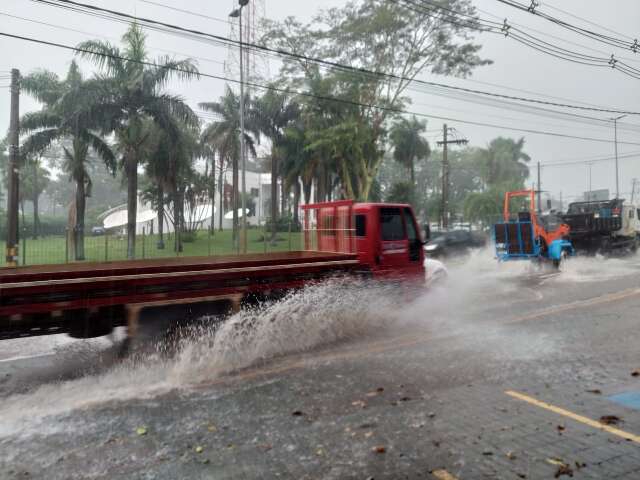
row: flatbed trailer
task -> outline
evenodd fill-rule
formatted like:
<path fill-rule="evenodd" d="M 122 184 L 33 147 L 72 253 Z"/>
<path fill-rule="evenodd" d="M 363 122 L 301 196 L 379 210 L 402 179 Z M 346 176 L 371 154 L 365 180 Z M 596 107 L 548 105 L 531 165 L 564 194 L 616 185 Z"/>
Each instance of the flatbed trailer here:
<path fill-rule="evenodd" d="M 161 329 L 184 319 L 237 311 L 243 303 L 278 297 L 289 291 L 332 277 L 347 275 L 425 283 L 422 243 L 413 214 L 409 205 L 363 204 L 344 201 L 304 206 L 304 235 L 305 251 L 232 256 L 200 257 L 37 266 L 0 269 L 0 339 L 64 333 L 81 339 L 106 335 L 119 326 L 127 326 L 130 337 L 136 336 L 146 317 L 155 313 L 154 324 Z"/>
<path fill-rule="evenodd" d="M 12 269 L 0 269 L 0 339 L 68 332 L 75 337 L 93 337 L 107 334 L 113 327 L 126 325 L 133 329 L 142 309 L 155 309 L 188 304 L 190 309 L 217 311 L 238 309 L 242 300 L 248 297 L 270 297 L 284 291 L 302 287 L 306 283 L 345 273 L 365 274 L 354 254 L 304 251 L 228 257 L 200 257 L 105 263 L 91 263 Z"/>

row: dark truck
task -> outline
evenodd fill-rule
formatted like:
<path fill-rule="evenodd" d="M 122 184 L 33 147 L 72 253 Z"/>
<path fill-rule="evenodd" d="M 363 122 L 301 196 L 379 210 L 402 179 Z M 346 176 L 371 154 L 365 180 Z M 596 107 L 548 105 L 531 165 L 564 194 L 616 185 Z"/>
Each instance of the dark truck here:
<path fill-rule="evenodd" d="M 635 205 L 625 204 L 625 199 L 612 199 L 614 200 L 573 202 L 569 206 L 566 214 L 562 215 L 562 219 L 570 228 L 570 238 L 577 252 L 589 254 L 611 254 L 617 252 L 631 251 L 635 252 L 638 248 L 640 224 L 638 218 L 640 212 Z"/>

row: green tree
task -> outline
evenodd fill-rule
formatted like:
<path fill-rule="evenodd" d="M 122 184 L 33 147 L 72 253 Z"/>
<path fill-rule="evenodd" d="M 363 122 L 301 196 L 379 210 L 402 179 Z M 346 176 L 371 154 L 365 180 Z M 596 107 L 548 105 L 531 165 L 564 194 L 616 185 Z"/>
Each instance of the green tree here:
<path fill-rule="evenodd" d="M 231 163 L 232 167 L 233 198 L 232 202 L 233 218 L 233 241 L 237 243 L 239 198 L 238 189 L 238 167 L 240 156 L 240 117 L 239 113 L 240 101 L 239 96 L 227 87 L 224 95 L 216 102 L 203 102 L 198 104 L 201 109 L 217 114 L 221 118 L 207 125 L 202 133 L 202 141 L 218 151 L 222 163 Z M 256 157 L 255 145 L 260 135 L 251 106 L 250 98 L 245 95 L 245 145 L 247 154 Z"/>
<path fill-rule="evenodd" d="M 32 202 L 33 208 L 33 220 L 32 235 L 34 239 L 38 238 L 40 226 L 39 213 L 39 198 L 47 187 L 50 181 L 50 172 L 42 166 L 40 158 L 36 157 L 31 157 L 26 159 L 21 169 L 19 192 L 19 196 L 24 216 L 24 202 L 28 201 Z"/>
<path fill-rule="evenodd" d="M 483 158 L 481 159 L 483 180 L 488 187 L 505 183 L 514 183 L 524 186 L 524 181 L 529 177 L 529 170 L 527 165 L 531 160 L 530 156 L 523 151 L 525 141 L 523 137 L 516 141 L 510 138 L 499 137 L 492 140 L 484 152 Z"/>
<path fill-rule="evenodd" d="M 428 143 L 422 135 L 426 130 L 426 122 L 421 122 L 414 116 L 410 119 L 403 117 L 399 119 L 392 125 L 390 133 L 390 139 L 394 149 L 394 159 L 409 170 L 411 183 L 415 188 L 415 162 L 419 160 L 426 160 L 430 153 L 430 148 Z"/>
<path fill-rule="evenodd" d="M 96 153 L 111 170 L 115 170 L 115 157 L 110 147 L 96 131 L 97 124 L 89 122 L 82 110 L 89 107 L 89 98 L 85 95 L 83 90 L 86 84 L 76 63 L 73 60 L 65 79 L 61 80 L 53 73 L 45 71 L 36 72 L 23 78 L 21 84 L 21 88 L 43 104 L 42 110 L 25 114 L 21 120 L 21 130 L 28 135 L 21 148 L 22 154 L 28 156 L 37 155 L 49 149 L 56 142 L 62 142 L 64 155 L 63 171 L 67 173 L 76 186 L 75 198 L 74 253 L 75 260 L 84 260 L 84 228 L 86 205 L 86 198 L 91 195 L 91 179 L 87 171 L 88 155 L 90 150 Z"/>
<path fill-rule="evenodd" d="M 269 23 L 266 39 L 275 46 L 299 54 L 298 58 L 285 60 L 281 71 L 284 81 L 297 87 L 304 85 L 313 91 L 312 85 L 318 78 L 332 80 L 326 85 L 329 95 L 350 102 L 341 104 L 342 114 L 336 117 L 325 133 L 318 136 L 316 146 L 330 149 L 338 161 L 336 165 L 342 179 L 345 196 L 367 200 L 383 158 L 387 123 L 409 101 L 404 95 L 409 84 L 421 73 L 427 71 L 437 74 L 466 76 L 477 66 L 489 63 L 478 56 L 479 46 L 470 41 L 471 33 L 478 28 L 475 12 L 470 0 L 443 0 L 438 4 L 449 12 L 446 16 L 435 15 L 427 9 L 417 9 L 401 2 L 391 2 L 384 0 L 361 0 L 347 3 L 344 7 L 325 10 L 316 16 L 311 24 L 303 25 L 291 17 L 280 23 Z M 377 72 L 385 72 L 388 76 L 336 69 L 321 71 L 308 57 L 320 58 L 352 67 Z M 330 143 L 331 135 L 339 136 L 346 144 L 340 142 Z M 326 102 L 325 106 L 330 110 L 335 107 Z M 350 150 L 344 151 L 346 145 Z"/>
<path fill-rule="evenodd" d="M 93 100 L 91 108 L 87 109 L 87 117 L 101 120 L 103 130 L 115 132 L 120 147 L 121 163 L 127 182 L 127 256 L 131 259 L 135 258 L 138 170 L 149 132 L 144 127 L 144 120 L 150 118 L 170 137 L 177 138 L 180 134 L 180 123 L 198 126 L 198 118 L 181 97 L 162 92 L 173 76 L 186 81 L 200 76 L 193 60 L 187 59 L 178 61 L 165 56 L 150 62 L 146 48 L 146 37 L 140 27 L 134 23 L 122 37 L 123 49 L 108 42 L 95 40 L 83 42 L 77 47 L 82 50 L 79 55 L 94 62 L 105 73 L 96 77 L 88 89 Z"/>
<path fill-rule="evenodd" d="M 286 95 L 273 90 L 267 90 L 262 97 L 256 98 L 254 108 L 257 126 L 261 133 L 269 139 L 271 144 L 271 152 L 270 156 L 271 164 L 271 210 L 272 239 L 274 241 L 277 233 L 278 207 L 278 184 L 279 170 L 278 165 L 282 160 L 282 147 L 286 128 L 299 117 L 299 106 Z M 285 182 L 283 177 L 283 187 Z"/>

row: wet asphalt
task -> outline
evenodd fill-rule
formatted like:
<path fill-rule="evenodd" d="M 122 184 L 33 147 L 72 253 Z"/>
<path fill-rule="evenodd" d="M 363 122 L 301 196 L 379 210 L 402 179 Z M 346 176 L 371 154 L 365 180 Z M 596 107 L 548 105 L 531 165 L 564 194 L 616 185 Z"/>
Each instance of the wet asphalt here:
<path fill-rule="evenodd" d="M 232 353 L 209 357 L 205 345 L 176 360 L 157 357 L 123 363 L 117 359 L 119 336 L 88 342 L 43 339 L 14 341 L 0 350 L 0 478 L 94 479 L 271 478 L 321 479 L 328 478 L 556 478 L 571 474 L 575 478 L 640 478 L 640 444 L 622 437 L 640 433 L 640 411 L 610 401 L 615 394 L 640 392 L 638 341 L 640 337 L 640 258 L 572 260 L 561 272 L 530 270 L 521 265 L 498 265 L 479 255 L 450 266 L 450 280 L 417 299 L 403 299 L 392 306 L 371 301 L 370 310 L 351 304 L 357 315 L 341 320 L 339 333 L 332 332 L 328 343 L 308 326 L 295 330 L 295 315 L 308 311 L 290 307 L 282 313 L 287 329 L 252 333 L 266 336 L 278 345 L 253 353 L 263 345 L 242 340 Z M 620 433 L 604 431 L 566 414 L 596 420 L 605 415 L 618 417 Z M 561 413 L 517 399 L 505 392 L 515 392 L 566 412 Z M 220 369 L 220 361 L 244 355 L 253 359 Z M 304 307 L 335 315 L 323 295 L 318 304 Z M 262 329 L 279 320 L 276 314 Z M 346 323 L 358 322 L 357 330 Z M 303 351 L 288 346 L 304 345 Z"/>

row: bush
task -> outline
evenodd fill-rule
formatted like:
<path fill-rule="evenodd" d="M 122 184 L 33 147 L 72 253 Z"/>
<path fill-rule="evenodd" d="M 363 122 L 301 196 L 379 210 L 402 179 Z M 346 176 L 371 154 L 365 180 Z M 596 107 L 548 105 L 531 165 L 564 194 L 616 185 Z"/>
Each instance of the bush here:
<path fill-rule="evenodd" d="M 298 221 L 296 223 L 291 215 L 286 215 L 278 218 L 276 224 L 276 232 L 288 232 L 290 227 L 292 232 L 300 232 L 302 229 L 301 223 Z M 271 231 L 273 224 L 270 218 L 265 224 L 266 231 Z"/>
<path fill-rule="evenodd" d="M 196 232 L 182 232 L 180 235 L 180 240 L 184 243 L 194 243 L 196 240 L 197 236 Z"/>

